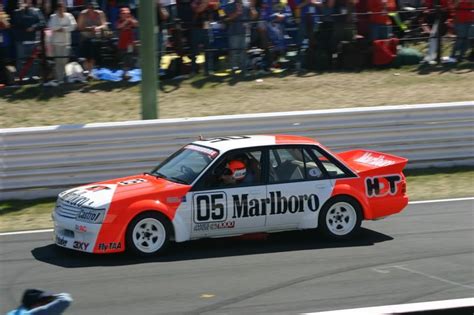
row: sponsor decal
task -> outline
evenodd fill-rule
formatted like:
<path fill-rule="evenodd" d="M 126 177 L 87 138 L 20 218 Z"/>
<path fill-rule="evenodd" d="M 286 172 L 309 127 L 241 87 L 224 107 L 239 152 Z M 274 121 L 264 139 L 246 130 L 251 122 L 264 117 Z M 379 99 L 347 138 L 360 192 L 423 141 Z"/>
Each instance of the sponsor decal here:
<path fill-rule="evenodd" d="M 382 176 L 372 177 L 367 177 L 365 181 L 366 187 L 366 192 L 368 197 L 382 197 L 388 195 L 395 195 L 398 190 L 398 184 L 402 179 L 400 175 L 386 175 Z"/>
<path fill-rule="evenodd" d="M 104 211 L 96 210 L 90 210 L 84 209 L 80 211 L 81 212 L 77 215 L 76 219 L 82 221 L 94 223 L 99 221 L 102 217 L 104 213 Z"/>
<path fill-rule="evenodd" d="M 133 179 L 119 182 L 119 185 L 125 186 L 130 185 L 138 184 L 147 182 L 147 180 L 146 179 L 138 178 L 137 179 Z"/>
<path fill-rule="evenodd" d="M 80 225 L 76 224 L 75 226 L 75 230 L 79 232 L 83 232 L 83 233 L 87 232 L 87 227 L 84 225 Z"/>
<path fill-rule="evenodd" d="M 307 194 L 286 196 L 282 196 L 281 191 L 274 191 L 269 193 L 269 198 L 253 199 L 249 199 L 249 194 L 231 195 L 232 203 L 232 219 L 244 218 L 269 215 L 293 214 L 303 212 L 307 210 L 314 212 L 318 210 L 320 205 L 319 199 L 316 194 Z M 211 194 L 200 194 L 194 195 L 194 223 L 219 222 L 227 221 L 227 196 L 223 191 Z M 204 227 L 195 227 L 199 229 Z"/>
<path fill-rule="evenodd" d="M 203 153 L 207 155 L 212 158 L 215 158 L 218 154 L 218 152 L 217 151 L 212 149 L 199 146 L 190 144 L 190 145 L 185 146 L 186 149 L 189 149 Z"/>
<path fill-rule="evenodd" d="M 360 157 L 354 160 L 357 162 L 374 166 L 381 167 L 395 164 L 396 162 L 392 160 L 386 159 L 385 155 L 380 155 L 376 156 L 369 152 L 366 152 Z"/>
<path fill-rule="evenodd" d="M 55 243 L 61 246 L 67 246 L 68 242 L 67 240 L 61 237 L 56 235 L 55 239 Z"/>
<path fill-rule="evenodd" d="M 279 191 L 269 192 L 270 198 L 254 199 L 248 199 L 248 194 L 237 195 L 233 195 L 233 213 L 232 218 L 242 218 L 266 215 L 277 215 L 289 213 L 294 214 L 300 212 L 304 212 L 306 208 L 313 212 L 317 211 L 319 208 L 319 199 L 316 194 L 293 195 L 286 197 Z"/>
<path fill-rule="evenodd" d="M 122 248 L 122 246 L 121 242 L 112 242 L 108 243 L 99 243 L 98 248 L 98 250 L 104 251 L 111 250 L 117 250 Z"/>
<path fill-rule="evenodd" d="M 320 177 L 322 173 L 319 169 L 315 168 L 311 169 L 310 168 L 309 172 L 308 172 L 311 177 Z"/>
<path fill-rule="evenodd" d="M 89 243 L 80 241 L 74 241 L 73 244 L 73 248 L 76 249 L 84 251 L 86 251 L 89 245 Z"/>
<path fill-rule="evenodd" d="M 93 201 L 88 198 L 82 195 L 86 193 L 86 190 L 74 189 L 73 190 L 66 192 L 60 194 L 59 197 L 70 205 L 78 207 L 87 206 L 93 205 Z"/>
<path fill-rule="evenodd" d="M 226 221 L 224 222 L 202 223 L 196 224 L 194 227 L 194 231 L 203 231 L 214 230 L 227 229 L 231 229 L 235 228 L 235 221 Z"/>
<path fill-rule="evenodd" d="M 204 139 L 201 141 L 207 141 L 213 143 L 225 141 L 234 140 L 250 139 L 252 137 L 246 136 L 229 136 L 227 137 L 219 137 Z"/>
<path fill-rule="evenodd" d="M 110 190 L 111 188 L 107 186 L 100 185 L 96 185 L 96 186 L 89 187 L 85 190 L 96 192 L 104 190 Z"/>

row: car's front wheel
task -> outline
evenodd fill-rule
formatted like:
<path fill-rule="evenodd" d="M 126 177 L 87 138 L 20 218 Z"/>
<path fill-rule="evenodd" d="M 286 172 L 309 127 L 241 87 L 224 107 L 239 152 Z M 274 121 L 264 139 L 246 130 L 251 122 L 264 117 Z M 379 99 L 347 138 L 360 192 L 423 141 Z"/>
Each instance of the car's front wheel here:
<path fill-rule="evenodd" d="M 359 231 L 362 219 L 362 213 L 360 204 L 352 198 L 344 196 L 339 196 L 328 201 L 323 207 L 320 212 L 318 225 L 322 233 L 327 237 L 333 239 L 348 239 L 355 235 Z"/>
<path fill-rule="evenodd" d="M 126 240 L 128 250 L 133 253 L 142 256 L 148 256 L 156 254 L 165 250 L 169 242 L 170 230 L 169 223 L 163 215 L 158 213 L 148 212 L 139 215 L 132 220 L 127 229 Z"/>

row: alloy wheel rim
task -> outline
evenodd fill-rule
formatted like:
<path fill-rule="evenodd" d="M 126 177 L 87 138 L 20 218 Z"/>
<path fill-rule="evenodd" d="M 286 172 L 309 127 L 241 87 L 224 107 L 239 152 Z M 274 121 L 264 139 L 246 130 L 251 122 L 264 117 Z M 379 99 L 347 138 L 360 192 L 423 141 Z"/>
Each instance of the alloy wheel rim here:
<path fill-rule="evenodd" d="M 357 215 L 356 211 L 352 205 L 346 202 L 338 202 L 331 206 L 326 215 L 326 224 L 330 232 L 334 234 L 339 236 L 343 236 L 349 234 L 354 228 L 356 224 L 357 220 Z"/>
<path fill-rule="evenodd" d="M 136 248 L 142 252 L 147 253 L 151 253 L 156 251 L 160 249 L 163 245 L 165 241 L 166 237 L 166 232 L 165 228 L 162 223 L 158 220 L 153 218 L 146 218 L 139 221 L 135 226 L 133 230 L 133 241 Z"/>

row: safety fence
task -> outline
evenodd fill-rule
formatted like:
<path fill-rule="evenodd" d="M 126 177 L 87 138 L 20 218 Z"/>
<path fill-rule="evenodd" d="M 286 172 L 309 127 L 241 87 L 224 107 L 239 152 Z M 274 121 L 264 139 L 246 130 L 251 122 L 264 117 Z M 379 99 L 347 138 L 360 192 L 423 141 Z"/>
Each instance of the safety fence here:
<path fill-rule="evenodd" d="M 370 149 L 407 157 L 409 161 L 408 168 L 419 168 L 443 166 L 474 165 L 474 101 L 454 103 L 389 106 L 307 111 L 205 117 L 76 125 L 63 125 L 44 127 L 0 129 L 1 162 L 0 167 L 0 200 L 53 196 L 66 187 L 149 171 L 170 154 L 185 144 L 195 140 L 201 135 L 206 137 L 253 134 L 289 134 L 313 137 L 336 152 L 359 148 Z"/>

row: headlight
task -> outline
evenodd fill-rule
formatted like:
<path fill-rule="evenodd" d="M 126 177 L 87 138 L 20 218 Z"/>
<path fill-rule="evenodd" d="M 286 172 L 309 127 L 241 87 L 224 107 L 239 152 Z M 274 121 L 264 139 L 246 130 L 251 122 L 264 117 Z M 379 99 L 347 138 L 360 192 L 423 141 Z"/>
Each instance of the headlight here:
<path fill-rule="evenodd" d="M 82 209 L 78 214 L 76 217 L 77 222 L 78 221 L 90 223 L 99 224 L 103 222 L 104 218 L 105 210 Z"/>

